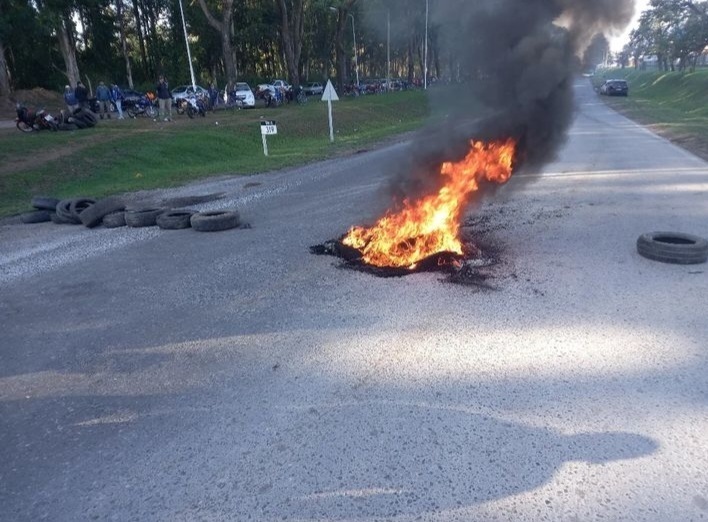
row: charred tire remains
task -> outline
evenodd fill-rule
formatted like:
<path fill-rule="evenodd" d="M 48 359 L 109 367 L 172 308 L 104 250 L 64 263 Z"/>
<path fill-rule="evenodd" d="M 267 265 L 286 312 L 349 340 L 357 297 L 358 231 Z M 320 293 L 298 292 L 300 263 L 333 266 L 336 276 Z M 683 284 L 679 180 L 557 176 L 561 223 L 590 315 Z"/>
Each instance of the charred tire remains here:
<path fill-rule="evenodd" d="M 125 212 L 125 222 L 128 227 L 141 227 L 156 226 L 156 218 L 166 210 L 162 208 L 148 208 L 146 209 L 129 210 Z"/>
<path fill-rule="evenodd" d="M 238 227 L 240 223 L 240 217 L 238 211 L 213 211 L 194 214 L 191 218 L 191 226 L 196 230 L 202 232 L 210 232 L 227 230 Z"/>
<path fill-rule="evenodd" d="M 706 262 L 708 258 L 708 241 L 700 237 L 687 234 L 671 232 L 654 232 L 641 235 L 637 240 L 637 250 L 639 254 L 646 258 L 656 261 L 675 264 L 697 264 Z"/>
<path fill-rule="evenodd" d="M 104 216 L 102 221 L 104 227 L 109 228 L 116 228 L 126 226 L 125 215 L 125 211 L 117 211 L 108 214 Z"/>
<path fill-rule="evenodd" d="M 80 217 L 81 222 L 88 228 L 92 228 L 100 224 L 105 216 L 113 212 L 120 211 L 125 209 L 125 203 L 120 198 L 114 197 L 109 197 L 97 201 L 81 212 Z"/>
<path fill-rule="evenodd" d="M 175 211 L 168 211 L 161 214 L 156 218 L 156 223 L 159 228 L 170 230 L 182 229 L 191 227 L 191 218 L 196 212 L 185 210 L 177 210 Z"/>

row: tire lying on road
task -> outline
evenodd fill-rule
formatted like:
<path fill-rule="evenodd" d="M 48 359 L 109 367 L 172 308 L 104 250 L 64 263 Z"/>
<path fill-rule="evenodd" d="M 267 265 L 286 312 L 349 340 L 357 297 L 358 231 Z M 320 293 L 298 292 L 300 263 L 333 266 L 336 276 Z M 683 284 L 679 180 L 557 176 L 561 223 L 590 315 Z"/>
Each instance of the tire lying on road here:
<path fill-rule="evenodd" d="M 105 216 L 113 212 L 120 211 L 125 209 L 125 204 L 123 200 L 117 197 L 110 197 L 98 200 L 80 213 L 79 217 L 82 223 L 88 228 L 92 228 L 100 224 Z"/>
<path fill-rule="evenodd" d="M 104 227 L 109 228 L 115 228 L 119 227 L 126 226 L 125 213 L 124 211 L 118 211 L 107 214 L 105 217 L 104 215 L 102 222 Z"/>
<path fill-rule="evenodd" d="M 202 232 L 209 232 L 226 230 L 238 227 L 240 223 L 240 217 L 238 211 L 214 211 L 197 213 L 192 216 L 190 221 L 193 229 Z"/>
<path fill-rule="evenodd" d="M 155 226 L 157 217 L 166 210 L 162 208 L 148 208 L 144 209 L 127 210 L 125 213 L 125 222 L 128 227 L 140 227 Z"/>
<path fill-rule="evenodd" d="M 188 228 L 191 226 L 191 217 L 196 213 L 188 210 L 175 210 L 165 212 L 157 216 L 156 221 L 157 226 L 163 229 L 174 230 Z"/>
<path fill-rule="evenodd" d="M 708 260 L 708 241 L 700 237 L 687 234 L 671 232 L 654 232 L 641 235 L 637 240 L 637 250 L 639 254 L 646 258 L 660 262 L 676 264 L 694 264 L 703 263 Z"/>
<path fill-rule="evenodd" d="M 31 199 L 31 205 L 35 208 L 39 210 L 48 210 L 54 212 L 58 203 L 61 201 L 57 198 L 38 196 L 36 196 Z"/>
<path fill-rule="evenodd" d="M 38 210 L 21 214 L 20 218 L 23 223 L 28 224 L 46 222 L 51 220 L 51 216 L 49 211 L 45 210 Z"/>

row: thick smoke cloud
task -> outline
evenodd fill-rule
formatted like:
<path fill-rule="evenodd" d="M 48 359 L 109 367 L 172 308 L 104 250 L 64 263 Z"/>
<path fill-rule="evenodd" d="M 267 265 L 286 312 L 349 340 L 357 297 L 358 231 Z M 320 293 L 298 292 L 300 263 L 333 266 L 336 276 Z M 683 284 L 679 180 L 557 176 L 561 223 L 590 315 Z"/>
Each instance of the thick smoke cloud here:
<path fill-rule="evenodd" d="M 491 140 L 515 137 L 520 145 L 516 168 L 535 169 L 552 160 L 563 143 L 574 114 L 573 83 L 579 68 L 579 57 L 596 33 L 618 31 L 630 21 L 634 8 L 634 0 L 439 0 L 433 3 L 432 21 L 439 29 L 443 56 L 455 56 L 465 80 L 454 96 L 438 100 L 431 90 L 431 104 L 440 104 L 449 117 L 444 123 L 428 127 L 417 136 L 405 160 L 393 168 L 402 174 L 395 176 L 392 189 L 397 197 L 413 197 L 422 192 L 427 192 L 437 184 L 439 165 L 443 161 L 460 159 L 469 150 L 469 139 Z M 480 107 L 485 115 L 480 119 Z"/>

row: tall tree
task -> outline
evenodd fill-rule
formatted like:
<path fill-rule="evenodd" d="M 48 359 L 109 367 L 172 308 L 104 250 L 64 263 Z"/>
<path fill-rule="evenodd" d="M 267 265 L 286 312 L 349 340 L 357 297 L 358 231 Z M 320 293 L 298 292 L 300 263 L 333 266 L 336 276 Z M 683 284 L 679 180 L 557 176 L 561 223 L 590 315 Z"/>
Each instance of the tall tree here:
<path fill-rule="evenodd" d="M 304 32 L 304 0 L 276 0 L 277 7 L 281 18 L 280 31 L 281 41 L 288 71 L 289 81 L 294 85 L 300 85 L 300 62 Z"/>
<path fill-rule="evenodd" d="M 212 13 L 207 5 L 205 0 L 199 0 L 199 4 L 210 25 L 219 33 L 221 42 L 223 59 L 226 78 L 228 85 L 231 85 L 237 81 L 237 69 L 233 41 L 234 29 L 233 25 L 234 19 L 234 10 L 233 8 L 234 0 L 219 0 L 218 7 L 222 17 L 219 19 Z"/>
<path fill-rule="evenodd" d="M 344 85 L 348 80 L 347 67 L 346 52 L 344 48 L 344 37 L 348 28 L 348 18 L 354 15 L 350 12 L 358 0 L 341 0 L 338 7 L 333 7 L 337 12 L 337 22 L 335 36 L 335 62 L 337 73 L 337 85 L 339 90 L 342 91 Z"/>
<path fill-rule="evenodd" d="M 7 32 L 6 28 L 7 24 L 4 15 L 4 7 L 0 1 L 0 96 L 7 96 L 11 91 L 9 68 L 6 59 L 4 42 L 7 36 Z"/>

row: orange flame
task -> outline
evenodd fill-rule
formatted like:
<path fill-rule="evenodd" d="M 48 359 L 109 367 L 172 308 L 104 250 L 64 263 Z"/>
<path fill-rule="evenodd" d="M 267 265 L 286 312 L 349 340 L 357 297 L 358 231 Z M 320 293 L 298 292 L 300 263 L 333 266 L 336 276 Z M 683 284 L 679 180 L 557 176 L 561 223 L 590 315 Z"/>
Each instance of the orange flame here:
<path fill-rule="evenodd" d="M 388 213 L 371 228 L 353 227 L 342 240 L 344 244 L 362 251 L 362 260 L 373 266 L 407 268 L 414 269 L 418 261 L 437 253 L 444 252 L 463 253 L 459 234 L 461 215 L 472 194 L 479 189 L 479 182 L 483 180 L 504 184 L 511 176 L 516 143 L 512 138 L 505 141 L 487 143 L 471 141 L 471 149 L 464 159 L 456 163 L 446 162 L 441 165 L 440 174 L 447 178 L 444 185 L 437 193 L 416 201 L 404 200 L 401 210 L 396 213 Z"/>

